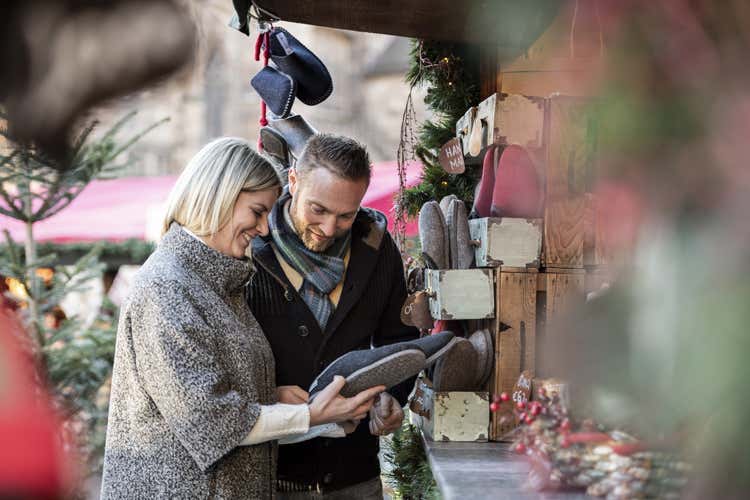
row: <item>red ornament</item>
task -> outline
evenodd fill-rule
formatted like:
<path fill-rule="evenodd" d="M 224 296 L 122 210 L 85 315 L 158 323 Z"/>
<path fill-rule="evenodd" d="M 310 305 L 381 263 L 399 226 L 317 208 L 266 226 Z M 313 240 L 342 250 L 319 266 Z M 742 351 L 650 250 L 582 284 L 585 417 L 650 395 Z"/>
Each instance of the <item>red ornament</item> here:
<path fill-rule="evenodd" d="M 541 412 L 541 405 L 537 404 L 533 404 L 531 408 L 531 414 L 532 416 L 536 416 L 540 414 Z"/>
<path fill-rule="evenodd" d="M 493 413 L 498 411 L 500 406 L 498 402 L 494 402 L 494 400 L 490 405 L 490 411 L 493 412 Z"/>
<path fill-rule="evenodd" d="M 500 399 L 502 402 L 506 402 L 510 400 L 510 398 L 507 392 L 502 392 L 500 395 Z"/>
<path fill-rule="evenodd" d="M 515 446 L 514 450 L 518 453 L 520 454 L 524 454 L 526 451 L 526 447 L 523 443 L 519 443 Z"/>
<path fill-rule="evenodd" d="M 523 401 L 518 401 L 516 407 L 520 410 L 524 410 L 526 407 L 526 403 Z"/>
<path fill-rule="evenodd" d="M 534 419 L 532 415 L 527 415 L 524 420 L 527 425 L 530 425 L 534 420 Z"/>

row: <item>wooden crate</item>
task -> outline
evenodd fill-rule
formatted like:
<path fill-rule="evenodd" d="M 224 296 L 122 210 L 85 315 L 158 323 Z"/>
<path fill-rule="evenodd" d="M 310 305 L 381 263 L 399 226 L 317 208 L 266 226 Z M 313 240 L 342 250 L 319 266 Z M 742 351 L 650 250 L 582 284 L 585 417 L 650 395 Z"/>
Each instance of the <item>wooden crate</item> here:
<path fill-rule="evenodd" d="M 488 438 L 489 416 L 489 394 L 485 392 L 453 391 L 435 391 L 428 379 L 419 378 L 410 405 L 410 420 L 412 424 L 422 429 L 425 437 L 434 441 L 477 442 L 486 442 Z"/>
<path fill-rule="evenodd" d="M 547 200 L 564 200 L 584 195 L 592 190 L 597 158 L 597 141 L 595 116 L 590 100 L 566 96 L 552 96 L 545 101 L 546 189 Z"/>
<path fill-rule="evenodd" d="M 539 267 L 542 238 L 542 219 L 533 219 L 507 218 L 484 218 L 469 220 L 471 237 L 477 244 L 475 251 L 476 266 L 481 267 L 496 267 L 502 265 L 516 267 Z"/>
<path fill-rule="evenodd" d="M 472 129 L 477 111 L 477 107 L 472 107 L 456 122 L 456 136 L 461 142 L 463 154 L 467 156 L 469 148 L 469 139 Z"/>
<path fill-rule="evenodd" d="M 536 361 L 536 305 L 538 270 L 531 268 L 513 268 L 504 266 L 497 269 L 496 298 L 496 316 L 494 328 L 495 342 L 495 362 L 494 373 L 491 383 L 491 393 L 512 392 L 521 372 L 526 371 L 534 372 Z M 512 420 L 501 422 L 503 415 L 500 411 L 492 415 L 490 427 L 490 440 L 501 440 L 514 426 Z"/>
<path fill-rule="evenodd" d="M 496 93 L 491 95 L 479 104 L 477 108 L 477 117 L 485 130 L 482 141 L 482 147 L 492 144 L 505 145 L 514 144 L 529 149 L 540 149 L 543 144 L 544 118 L 545 117 L 544 100 L 540 98 L 517 95 L 509 95 Z"/>
<path fill-rule="evenodd" d="M 584 244 L 586 199 L 582 196 L 563 199 L 547 200 L 545 208 L 544 223 L 543 262 L 545 267 L 566 268 L 582 268 L 584 264 Z"/>
<path fill-rule="evenodd" d="M 494 318 L 495 312 L 494 275 L 491 269 L 441 270 L 433 270 L 427 269 L 425 273 L 425 284 L 430 297 L 429 301 L 431 314 L 434 319 L 449 320 Z"/>

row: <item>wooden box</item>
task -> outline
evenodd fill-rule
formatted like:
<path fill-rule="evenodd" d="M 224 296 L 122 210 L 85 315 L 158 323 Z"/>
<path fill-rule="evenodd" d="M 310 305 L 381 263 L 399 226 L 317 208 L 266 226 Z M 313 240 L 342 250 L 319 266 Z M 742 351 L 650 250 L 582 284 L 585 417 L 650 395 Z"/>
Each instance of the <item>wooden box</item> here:
<path fill-rule="evenodd" d="M 533 268 L 512 268 L 504 266 L 497 269 L 496 298 L 496 316 L 494 328 L 495 342 L 495 363 L 494 374 L 491 380 L 490 393 L 497 394 L 504 392 L 511 394 L 522 371 L 534 373 L 536 362 L 536 306 L 538 270 Z M 502 419 L 503 413 L 493 413 L 490 428 L 490 440 L 499 440 L 515 427 L 512 419 Z"/>
<path fill-rule="evenodd" d="M 508 95 L 495 93 L 490 96 L 480 103 L 477 108 L 477 118 L 485 130 L 482 141 L 482 147 L 492 144 L 517 145 L 530 149 L 537 149 L 543 147 L 543 136 L 545 112 L 543 99 L 516 95 Z"/>
<path fill-rule="evenodd" d="M 586 200 L 584 196 L 573 197 L 554 200 L 548 199 L 545 206 L 544 225 L 544 243 L 543 262 L 545 267 L 566 268 L 584 268 L 584 245 L 586 206 Z"/>
<path fill-rule="evenodd" d="M 422 430 L 426 438 L 436 441 L 479 442 L 486 442 L 488 438 L 489 414 L 489 394 L 485 392 L 468 392 L 461 391 L 441 392 L 435 391 L 427 379 L 419 378 L 410 405 L 410 422 Z"/>
<path fill-rule="evenodd" d="M 456 136 L 461 142 L 463 154 L 466 155 L 469 149 L 469 139 L 476 115 L 477 107 L 471 107 L 461 118 L 457 120 L 456 127 Z"/>
<path fill-rule="evenodd" d="M 495 314 L 494 282 L 492 269 L 442 270 L 435 270 L 427 269 L 425 273 L 425 284 L 430 297 L 429 301 L 431 314 L 434 319 L 448 320 L 493 318 Z"/>
<path fill-rule="evenodd" d="M 507 218 L 483 218 L 470 220 L 470 231 L 471 237 L 477 244 L 475 251 L 475 258 L 477 267 L 496 267 L 502 265 L 516 267 L 539 267 L 542 238 L 542 232 L 543 223 L 542 219 Z"/>

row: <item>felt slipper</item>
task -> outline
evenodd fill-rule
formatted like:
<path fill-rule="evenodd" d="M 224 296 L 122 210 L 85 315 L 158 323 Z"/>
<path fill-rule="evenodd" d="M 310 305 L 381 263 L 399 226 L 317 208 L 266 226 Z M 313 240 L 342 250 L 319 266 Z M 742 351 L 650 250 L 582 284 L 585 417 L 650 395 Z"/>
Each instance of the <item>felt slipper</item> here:
<path fill-rule="evenodd" d="M 535 165 L 525 149 L 516 145 L 509 145 L 503 150 L 495 170 L 495 175 L 490 214 L 493 217 L 533 218 L 539 215 L 541 203 L 541 188 Z"/>
<path fill-rule="evenodd" d="M 427 255 L 434 263 L 438 269 L 448 269 L 448 257 L 449 246 L 447 230 L 445 219 L 439 205 L 436 201 L 428 201 L 422 207 L 419 213 L 419 223 L 418 221 L 420 239 L 423 253 Z"/>
<path fill-rule="evenodd" d="M 251 85 L 266 104 L 273 114 L 281 118 L 285 118 L 290 114 L 297 90 L 297 86 L 295 80 L 288 75 L 271 66 L 265 66 L 252 78 Z"/>
<path fill-rule="evenodd" d="M 272 117 L 269 121 L 269 126 L 275 130 L 284 137 L 294 157 L 299 158 L 302 153 L 307 142 L 317 132 L 300 114 L 293 114 L 285 118 L 276 118 Z"/>
<path fill-rule="evenodd" d="M 455 336 L 453 332 L 447 331 L 437 333 L 424 336 L 415 341 L 406 342 L 405 344 L 416 347 L 424 353 L 426 358 L 426 366 L 429 366 L 436 362 L 442 356 L 452 348 L 455 343 L 461 338 Z"/>
<path fill-rule="evenodd" d="M 458 338 L 458 340 L 447 352 L 440 357 L 435 365 L 433 380 L 433 385 L 436 391 L 471 391 L 476 389 L 476 385 L 475 381 L 476 375 L 477 354 L 471 342 L 463 338 Z"/>
<path fill-rule="evenodd" d="M 270 34 L 270 55 L 271 59 L 281 71 L 291 76 L 297 83 L 297 96 L 304 104 L 315 105 L 325 100 L 333 92 L 333 83 L 329 72 L 321 60 L 286 30 L 276 26 Z"/>
<path fill-rule="evenodd" d="M 471 244 L 471 240 L 467 213 L 465 204 L 462 200 L 454 199 L 451 202 L 447 211 L 446 220 L 449 235 L 450 257 L 450 269 L 466 269 L 470 268 L 474 258 L 474 248 Z"/>
<path fill-rule="evenodd" d="M 477 112 L 477 115 L 472 126 L 472 129 L 469 138 L 469 146 L 468 151 L 471 156 L 477 156 L 481 153 L 483 138 L 485 130 L 483 121 Z"/>
<path fill-rule="evenodd" d="M 477 331 L 468 338 L 477 353 L 477 368 L 475 380 L 477 387 L 482 387 L 491 375 L 494 364 L 494 348 L 492 340 L 492 336 L 489 330 L 485 329 Z"/>
<path fill-rule="evenodd" d="M 489 217 L 491 213 L 492 198 L 495 181 L 495 167 L 497 163 L 497 157 L 498 147 L 493 145 L 487 148 L 483 161 L 482 172 L 481 177 L 476 189 L 475 198 L 472 210 L 472 217 L 479 218 Z"/>
<path fill-rule="evenodd" d="M 260 128 L 260 139 L 263 151 L 277 160 L 287 169 L 290 167 L 289 148 L 285 139 L 279 132 L 267 126 Z"/>
<path fill-rule="evenodd" d="M 334 376 L 339 375 L 346 379 L 346 385 L 341 389 L 340 394 L 345 397 L 352 397 L 362 391 L 378 385 L 384 385 L 388 389 L 418 374 L 425 366 L 426 359 L 423 352 L 415 348 L 405 348 L 404 343 L 398 343 L 371 349 L 352 351 L 341 356 L 327 366 L 316 378 L 312 383 L 308 391 L 311 399 L 333 381 Z"/>

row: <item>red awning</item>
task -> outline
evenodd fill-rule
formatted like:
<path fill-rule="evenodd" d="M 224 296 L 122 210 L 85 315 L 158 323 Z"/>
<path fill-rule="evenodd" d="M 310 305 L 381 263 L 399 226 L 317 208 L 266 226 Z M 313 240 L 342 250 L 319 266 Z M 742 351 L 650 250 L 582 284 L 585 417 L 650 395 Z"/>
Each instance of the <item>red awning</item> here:
<path fill-rule="evenodd" d="M 170 191 L 176 180 L 177 176 L 128 177 L 111 180 L 95 180 L 66 208 L 54 216 L 34 225 L 35 240 L 61 243 L 105 240 L 120 241 L 131 238 L 146 239 L 150 235 L 157 234 L 160 222 L 159 215 Z M 389 230 L 393 228 L 393 198 L 399 186 L 396 161 L 373 164 L 373 175 L 371 183 L 363 201 L 363 205 L 380 210 L 389 217 Z M 9 230 L 12 238 L 19 243 L 26 237 L 24 224 L 0 214 L 0 228 Z M 422 169 L 420 163 L 410 163 L 407 169 L 407 186 L 413 186 L 419 182 Z M 407 234 L 412 235 L 417 233 L 416 221 L 407 225 Z"/>

